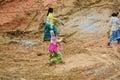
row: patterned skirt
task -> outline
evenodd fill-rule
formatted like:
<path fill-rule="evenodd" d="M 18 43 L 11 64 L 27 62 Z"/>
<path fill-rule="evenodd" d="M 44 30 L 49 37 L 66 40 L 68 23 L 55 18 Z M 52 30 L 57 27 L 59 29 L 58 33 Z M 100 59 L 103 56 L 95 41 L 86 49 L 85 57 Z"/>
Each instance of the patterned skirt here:
<path fill-rule="evenodd" d="M 62 55 L 60 51 L 55 51 L 57 52 L 51 51 L 50 50 L 48 61 L 48 63 L 54 63 L 52 62 L 56 63 L 60 63 L 61 61 Z"/>

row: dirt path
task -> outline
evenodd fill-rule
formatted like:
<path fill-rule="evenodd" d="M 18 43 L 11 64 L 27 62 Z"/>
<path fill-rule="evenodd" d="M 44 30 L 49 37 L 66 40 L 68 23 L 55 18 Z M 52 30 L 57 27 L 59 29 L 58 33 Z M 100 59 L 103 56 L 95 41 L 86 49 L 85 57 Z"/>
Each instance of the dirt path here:
<path fill-rule="evenodd" d="M 60 66 L 58 64 L 57 68 L 52 72 L 57 73 L 62 73 L 67 71 L 68 72 L 72 69 L 76 68 L 77 67 L 87 67 L 91 65 L 93 65 L 99 63 L 105 63 L 105 61 L 94 56 L 93 56 L 86 54 L 78 54 L 74 55 L 71 57 L 69 57 L 65 59 L 63 60 L 65 60 L 65 64 Z"/>
<path fill-rule="evenodd" d="M 89 51 L 88 52 L 90 53 L 84 53 L 72 55 L 64 58 L 65 64 L 58 64 L 50 74 L 57 75 L 62 75 L 67 73 L 68 74 L 72 74 L 71 76 L 73 75 L 71 71 L 73 70 L 73 71 L 75 70 L 76 72 L 78 71 L 79 71 L 83 70 L 84 71 L 79 74 L 85 76 L 84 79 L 85 80 L 111 80 L 111 79 L 115 80 L 119 78 L 120 72 L 120 68 L 118 68 L 120 64 L 119 63 L 119 56 L 118 47 L 116 47 L 116 42 L 114 45 L 113 43 L 113 48 L 107 48 L 106 45 L 104 45 L 101 47 L 97 46 L 98 44 L 100 45 L 104 43 L 101 42 L 97 42 L 97 44 L 93 44 L 93 46 L 89 47 Z M 78 79 L 74 78 L 77 80 L 83 80 L 82 78 Z M 109 72 L 114 71 L 111 73 Z M 78 70 L 76 71 L 76 68 Z M 78 74 L 75 75 L 78 76 Z M 90 75 L 90 76 L 87 75 L 91 74 Z M 85 69 L 87 70 L 84 70 Z"/>

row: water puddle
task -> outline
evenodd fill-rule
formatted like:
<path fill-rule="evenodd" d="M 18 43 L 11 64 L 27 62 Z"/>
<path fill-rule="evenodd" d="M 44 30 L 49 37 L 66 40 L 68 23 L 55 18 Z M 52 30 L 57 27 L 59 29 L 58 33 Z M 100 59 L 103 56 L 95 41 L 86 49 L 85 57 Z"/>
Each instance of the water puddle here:
<path fill-rule="evenodd" d="M 36 44 L 37 44 L 37 43 L 31 40 L 20 39 L 16 39 L 18 40 L 14 40 L 19 43 L 20 43 L 24 46 L 27 47 L 31 47 Z"/>

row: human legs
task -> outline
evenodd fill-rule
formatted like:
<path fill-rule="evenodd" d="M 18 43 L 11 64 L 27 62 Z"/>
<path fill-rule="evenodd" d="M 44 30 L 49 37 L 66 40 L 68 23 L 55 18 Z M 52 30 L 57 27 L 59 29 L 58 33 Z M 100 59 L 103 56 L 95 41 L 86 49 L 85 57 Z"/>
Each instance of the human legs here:
<path fill-rule="evenodd" d="M 59 63 L 64 63 L 62 64 L 66 63 L 62 60 L 62 53 L 59 51 L 55 52 L 57 53 L 57 57 L 59 61 Z"/>
<path fill-rule="evenodd" d="M 62 55 L 60 51 L 50 51 L 49 55 L 48 62 L 50 66 L 54 64 L 55 63 L 64 63 L 62 64 L 66 63 L 62 60 Z"/>

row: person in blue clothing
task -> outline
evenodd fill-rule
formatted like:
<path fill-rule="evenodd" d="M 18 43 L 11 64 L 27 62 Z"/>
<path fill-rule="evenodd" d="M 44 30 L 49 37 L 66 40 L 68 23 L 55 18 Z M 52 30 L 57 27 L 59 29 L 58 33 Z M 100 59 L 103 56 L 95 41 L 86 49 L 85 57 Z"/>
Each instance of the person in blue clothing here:
<path fill-rule="evenodd" d="M 53 14 L 53 8 L 49 8 L 48 11 L 47 15 L 47 19 L 44 25 L 44 40 L 42 41 L 44 41 L 51 38 L 50 32 L 52 29 L 55 33 L 57 37 L 58 35 L 58 31 L 55 24 L 54 23 L 55 19 L 59 24 L 65 24 L 59 19 L 54 17 Z"/>
<path fill-rule="evenodd" d="M 119 30 L 120 21 L 117 16 L 118 16 L 118 13 L 113 13 L 111 18 L 110 21 L 110 22 L 112 26 L 112 33 L 109 39 L 108 43 L 108 47 L 111 47 L 111 43 L 117 40 L 119 44 L 120 42 L 120 28 Z"/>

